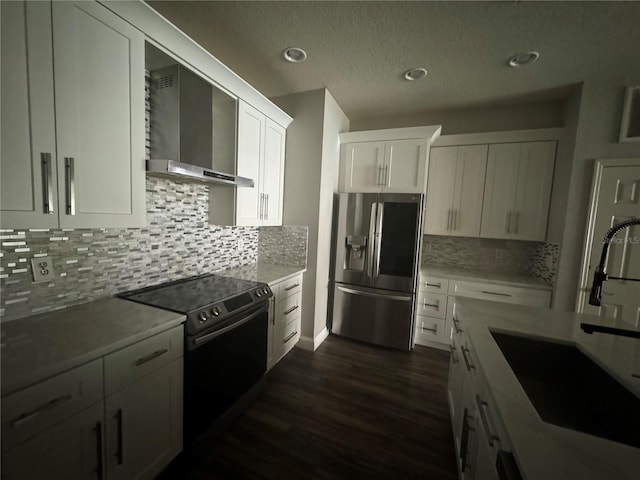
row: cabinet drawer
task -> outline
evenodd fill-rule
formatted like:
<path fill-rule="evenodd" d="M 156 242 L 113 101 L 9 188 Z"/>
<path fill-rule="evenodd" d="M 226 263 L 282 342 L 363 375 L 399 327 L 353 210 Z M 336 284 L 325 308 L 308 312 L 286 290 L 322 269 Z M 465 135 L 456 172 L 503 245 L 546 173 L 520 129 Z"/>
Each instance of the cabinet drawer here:
<path fill-rule="evenodd" d="M 453 295 L 515 304 L 544 307 L 550 307 L 551 293 L 550 291 L 503 285 L 485 284 L 477 282 L 457 281 L 451 281 L 449 285 L 449 295 Z"/>
<path fill-rule="evenodd" d="M 2 451 L 8 449 L 85 408 L 101 400 L 103 396 L 102 358 L 66 372 L 10 395 L 2 399 Z"/>
<path fill-rule="evenodd" d="M 277 302 L 276 309 L 276 328 L 280 328 L 284 326 L 301 313 L 301 294 L 289 296 L 282 300 Z"/>
<path fill-rule="evenodd" d="M 284 281 L 278 284 L 278 288 L 277 301 L 284 300 L 287 296 L 295 294 L 301 291 L 302 285 L 302 275 L 298 275 L 294 277 Z"/>
<path fill-rule="evenodd" d="M 438 293 L 446 295 L 448 291 L 449 285 L 449 280 L 441 278 L 428 276 L 420 276 L 420 283 L 419 290 L 422 291 L 434 293 Z"/>
<path fill-rule="evenodd" d="M 109 395 L 134 381 L 183 356 L 183 326 L 181 325 L 134 344 L 105 357 L 105 394 Z"/>
<path fill-rule="evenodd" d="M 295 320 L 288 323 L 283 327 L 278 329 L 275 336 L 275 347 L 277 352 L 281 352 L 281 350 L 287 350 L 296 343 L 300 336 L 299 327 L 300 324 L 299 319 L 295 319 Z"/>
<path fill-rule="evenodd" d="M 447 296 L 442 294 L 438 294 L 423 292 L 419 292 L 418 297 L 418 301 L 416 307 L 416 313 L 420 315 L 426 315 L 441 318 L 446 318 L 446 312 Z"/>
<path fill-rule="evenodd" d="M 442 318 L 433 317 L 422 315 L 417 315 L 416 319 L 415 342 L 419 344 L 424 341 L 447 343 L 448 341 L 448 337 L 446 333 L 446 320 Z"/>

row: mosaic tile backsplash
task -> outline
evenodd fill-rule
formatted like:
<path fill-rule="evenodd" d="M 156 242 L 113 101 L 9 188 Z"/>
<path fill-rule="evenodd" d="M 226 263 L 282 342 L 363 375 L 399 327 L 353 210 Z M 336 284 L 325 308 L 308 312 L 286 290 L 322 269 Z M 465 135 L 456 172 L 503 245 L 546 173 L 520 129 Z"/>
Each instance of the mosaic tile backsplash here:
<path fill-rule="evenodd" d="M 529 275 L 544 280 L 549 286 L 554 284 L 559 255 L 559 245 L 541 242 L 518 241 L 508 240 L 425 235 L 423 239 L 422 256 L 422 262 L 441 267 L 449 267 L 464 268 L 474 270 L 488 270 L 506 273 L 513 273 Z"/>
<path fill-rule="evenodd" d="M 307 262 L 308 226 L 276 226 L 274 227 L 260 227 L 259 238 L 259 258 L 261 262 L 271 264 L 282 265 L 306 268 Z"/>
<path fill-rule="evenodd" d="M 225 227 L 208 225 L 208 186 L 148 177 L 146 185 L 147 205 L 147 227 L 142 229 L 8 230 L 0 231 L 2 246 L 0 262 L 0 315 L 3 321 L 83 303 L 124 291 L 176 279 L 254 263 L 258 259 L 259 227 Z M 41 283 L 32 283 L 31 258 L 51 256 L 55 273 L 54 280 Z"/>

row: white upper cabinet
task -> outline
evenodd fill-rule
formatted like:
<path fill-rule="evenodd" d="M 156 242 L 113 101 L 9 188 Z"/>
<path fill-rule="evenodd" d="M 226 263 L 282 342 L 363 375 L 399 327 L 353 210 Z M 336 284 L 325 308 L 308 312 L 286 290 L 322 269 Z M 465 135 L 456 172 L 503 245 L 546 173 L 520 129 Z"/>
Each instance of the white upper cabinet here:
<path fill-rule="evenodd" d="M 424 193 L 426 181 L 427 160 L 430 142 L 439 134 L 440 127 L 417 127 L 415 128 L 383 130 L 364 132 L 350 132 L 341 134 L 341 143 L 340 190 L 346 192 Z"/>
<path fill-rule="evenodd" d="M 254 179 L 254 188 L 237 187 L 235 225 L 282 225 L 283 207 L 285 150 L 286 136 L 285 128 L 276 123 L 254 108 L 242 101 L 238 101 L 238 134 L 237 175 Z"/>
<path fill-rule="evenodd" d="M 538 142 L 510 143 L 490 145 L 489 148 L 481 228 L 480 237 L 541 241 L 546 239 L 547 223 L 555 159 L 556 142 L 552 141 Z"/>
<path fill-rule="evenodd" d="M 51 228 L 132 227 L 145 225 L 144 103 L 144 37 L 139 31 L 96 2 L 2 2 L 2 228 Z"/>
<path fill-rule="evenodd" d="M 425 210 L 425 234 L 478 237 L 480 233 L 480 228 L 488 145 L 483 145 L 432 147 L 430 155 L 426 203 Z"/>

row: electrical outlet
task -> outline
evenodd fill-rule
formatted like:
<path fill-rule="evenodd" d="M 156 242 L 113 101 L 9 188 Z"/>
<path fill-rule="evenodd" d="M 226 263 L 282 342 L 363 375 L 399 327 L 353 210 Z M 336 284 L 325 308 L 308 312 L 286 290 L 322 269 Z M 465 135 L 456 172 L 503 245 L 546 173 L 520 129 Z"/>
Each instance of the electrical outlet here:
<path fill-rule="evenodd" d="M 503 254 L 503 250 L 501 249 L 496 249 L 495 252 L 495 260 L 497 261 L 502 259 Z"/>
<path fill-rule="evenodd" d="M 51 257 L 47 256 L 48 257 L 43 257 L 35 258 L 31 259 L 33 278 L 34 283 L 49 281 L 54 278 L 54 273 L 53 262 Z"/>

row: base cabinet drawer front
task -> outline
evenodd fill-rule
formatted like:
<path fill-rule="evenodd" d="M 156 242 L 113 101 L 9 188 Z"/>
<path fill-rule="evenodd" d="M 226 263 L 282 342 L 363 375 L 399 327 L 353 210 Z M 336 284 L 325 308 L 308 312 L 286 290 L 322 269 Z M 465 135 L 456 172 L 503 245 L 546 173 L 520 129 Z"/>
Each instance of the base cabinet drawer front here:
<path fill-rule="evenodd" d="M 278 329 L 274 337 L 274 355 L 276 362 L 289 351 L 290 351 L 300 338 L 300 316 L 293 319 L 282 328 Z"/>
<path fill-rule="evenodd" d="M 277 302 L 276 311 L 276 329 L 281 328 L 290 322 L 294 318 L 300 315 L 301 309 L 301 294 L 287 296 L 285 299 Z"/>
<path fill-rule="evenodd" d="M 278 300 L 283 300 L 287 296 L 295 294 L 301 292 L 302 286 L 302 275 L 298 275 L 280 283 L 279 285 Z"/>
<path fill-rule="evenodd" d="M 449 295 L 473 298 L 524 305 L 546 307 L 550 307 L 551 296 L 551 292 L 545 290 L 531 289 L 523 287 L 514 287 L 505 285 L 485 284 L 477 282 L 457 281 L 451 281 L 449 287 Z"/>
<path fill-rule="evenodd" d="M 183 331 L 184 327 L 180 325 L 169 330 L 124 348 L 105 357 L 105 394 L 108 395 L 145 376 L 157 369 L 183 356 Z"/>
<path fill-rule="evenodd" d="M 424 341 L 431 342 L 438 342 L 443 343 L 447 341 L 446 334 L 446 320 L 442 318 L 432 317 L 417 314 L 416 319 L 415 342 L 419 344 Z"/>
<path fill-rule="evenodd" d="M 105 442 L 106 476 L 107 480 L 152 479 L 182 450 L 183 372 L 183 359 L 181 358 L 161 368 L 123 389 L 107 397 L 105 401 Z"/>
<path fill-rule="evenodd" d="M 446 318 L 447 295 L 419 292 L 418 295 L 418 299 L 416 307 L 416 313 L 420 315 L 426 315 L 441 318 Z"/>
<path fill-rule="evenodd" d="M 92 480 L 104 478 L 104 463 L 103 459 L 104 439 L 104 402 L 99 402 L 86 409 L 70 417 L 2 454 L 2 480 L 34 480 L 38 479 L 57 480 Z"/>
<path fill-rule="evenodd" d="M 420 280 L 419 291 L 421 291 L 446 295 L 448 291 L 449 285 L 449 279 L 425 276 L 420 275 Z"/>
<path fill-rule="evenodd" d="M 2 450 L 4 451 L 31 437 L 95 403 L 103 399 L 103 365 L 102 358 L 73 369 L 8 396 L 2 399 Z"/>

